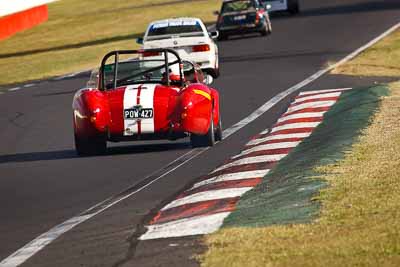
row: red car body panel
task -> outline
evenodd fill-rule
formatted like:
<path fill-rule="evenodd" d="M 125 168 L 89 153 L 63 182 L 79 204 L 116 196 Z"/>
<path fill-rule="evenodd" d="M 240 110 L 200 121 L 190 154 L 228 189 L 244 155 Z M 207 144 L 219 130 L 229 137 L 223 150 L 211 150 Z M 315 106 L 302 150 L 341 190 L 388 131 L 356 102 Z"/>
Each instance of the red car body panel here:
<path fill-rule="evenodd" d="M 164 138 L 173 138 L 177 136 L 193 133 L 202 135 L 206 134 L 210 126 L 211 120 L 217 127 L 219 120 L 219 96 L 217 91 L 201 83 L 193 83 L 181 88 L 175 86 L 155 85 L 153 101 L 154 119 L 154 136 Z M 82 89 L 75 94 L 73 102 L 73 107 L 75 135 L 81 138 L 90 138 L 98 136 L 104 136 L 111 140 L 120 138 L 126 140 L 136 140 L 141 138 L 140 133 L 130 136 L 124 135 L 124 97 L 127 86 L 123 86 L 112 90 Z"/>

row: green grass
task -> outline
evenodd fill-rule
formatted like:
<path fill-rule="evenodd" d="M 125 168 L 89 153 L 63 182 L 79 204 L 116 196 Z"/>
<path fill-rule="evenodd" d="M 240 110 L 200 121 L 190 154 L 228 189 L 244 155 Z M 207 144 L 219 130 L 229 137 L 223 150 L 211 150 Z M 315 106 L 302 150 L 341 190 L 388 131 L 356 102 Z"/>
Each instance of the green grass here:
<path fill-rule="evenodd" d="M 397 31 L 385 38 L 377 44 L 363 53 L 358 57 L 343 65 L 333 70 L 332 73 L 336 74 L 340 74 L 360 76 L 377 76 L 400 77 L 400 30 Z"/>
<path fill-rule="evenodd" d="M 220 8 L 221 0 L 188 0 L 184 1 L 170 0 L 140 0 L 130 1 L 118 0 L 108 1 L 104 0 L 92 1 L 70 0 L 62 0 L 49 5 L 49 20 L 45 23 L 0 42 L 0 84 L 8 84 L 49 77 L 90 68 L 97 67 L 104 53 L 116 49 L 133 49 L 138 48 L 135 38 L 141 36 L 149 23 L 154 20 L 172 17 L 188 16 L 199 17 L 205 22 L 211 23 L 215 21 L 212 11 Z"/>
<path fill-rule="evenodd" d="M 276 166 L 263 180 L 261 184 L 243 196 L 239 202 L 237 208 L 224 222 L 224 227 L 239 226 L 262 226 L 274 224 L 308 222 L 319 213 L 320 203 L 312 200 L 314 195 L 325 185 L 325 181 L 318 178 L 319 174 L 313 169 L 317 166 L 330 164 L 342 158 L 345 152 L 352 144 L 362 129 L 366 127 L 370 118 L 374 113 L 379 103 L 380 96 L 387 91 L 384 87 L 379 87 L 354 89 L 343 93 L 340 99 L 324 117 L 324 121 L 316 128 L 311 137 L 306 139 Z"/>
<path fill-rule="evenodd" d="M 390 84 L 390 95 L 385 97 L 380 101 L 373 101 L 384 89 L 375 88 L 366 95 L 362 95 L 360 90 L 349 94 L 361 94 L 356 97 L 347 96 L 347 102 L 340 101 L 326 116 L 327 120 L 316 130 L 312 136 L 298 147 L 269 174 L 263 184 L 245 195 L 239 204 L 239 210 L 228 217 L 222 229 L 216 233 L 205 237 L 204 241 L 208 249 L 204 254 L 197 257 L 204 267 L 219 266 L 386 266 L 400 266 L 400 193 L 400 133 L 399 128 L 400 106 L 400 82 Z M 332 73 L 361 76 L 379 76 L 400 77 L 400 29 L 393 33 L 351 61 L 335 69 Z M 376 108 L 380 109 L 370 118 Z"/>

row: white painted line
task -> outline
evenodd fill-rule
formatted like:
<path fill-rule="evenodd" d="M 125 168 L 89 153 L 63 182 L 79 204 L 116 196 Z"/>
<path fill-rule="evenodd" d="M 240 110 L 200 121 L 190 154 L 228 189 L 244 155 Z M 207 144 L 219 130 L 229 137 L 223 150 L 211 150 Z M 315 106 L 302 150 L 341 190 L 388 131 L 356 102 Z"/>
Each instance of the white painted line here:
<path fill-rule="evenodd" d="M 82 71 L 71 73 L 57 77 L 53 78 L 53 80 L 57 81 L 62 80 L 67 78 L 71 78 L 76 76 L 82 73 L 89 71 L 90 70 L 86 70 Z"/>
<path fill-rule="evenodd" d="M 247 143 L 246 146 L 250 146 L 255 145 L 268 141 L 272 140 L 276 140 L 292 138 L 305 138 L 311 135 L 311 131 L 310 133 L 301 133 L 285 134 L 281 134 L 268 136 L 263 138 L 255 139 L 252 140 Z"/>
<path fill-rule="evenodd" d="M 22 87 L 27 88 L 32 87 L 36 85 L 37 84 L 32 83 L 30 84 L 26 84 Z"/>
<path fill-rule="evenodd" d="M 208 27 L 207 28 L 208 31 L 215 31 L 216 29 L 216 25 L 214 24 L 212 25 L 211 25 Z"/>
<path fill-rule="evenodd" d="M 321 122 L 304 122 L 302 123 L 290 123 L 274 127 L 271 132 L 273 133 L 282 130 L 294 129 L 305 128 L 314 128 L 318 126 Z"/>
<path fill-rule="evenodd" d="M 118 198 L 111 197 L 99 203 L 78 215 L 52 228 L 45 233 L 39 236 L 0 262 L 0 267 L 10 267 L 19 266 L 31 257 L 60 236 L 70 230 L 74 227 L 82 223 L 113 206 L 126 199 L 140 192 L 162 178 L 175 170 L 208 149 L 206 148 L 198 152 L 194 149 L 186 153 L 167 165 L 168 166 L 193 153 L 193 155 L 173 168 L 162 174 L 136 190 L 131 192 L 128 194 L 117 194 Z M 42 242 L 44 235 L 46 238 L 46 242 Z M 95 209 L 97 211 L 90 212 Z M 148 176 L 154 175 L 152 174 Z"/>
<path fill-rule="evenodd" d="M 216 169 L 211 172 L 212 173 L 231 167 L 236 166 L 249 164 L 258 163 L 269 162 L 273 162 L 278 161 L 287 155 L 288 154 L 275 154 L 273 155 L 269 155 L 257 156 L 240 159 L 230 163 L 223 165 L 220 167 Z"/>
<path fill-rule="evenodd" d="M 231 212 L 224 212 L 222 213 L 218 213 L 206 216 L 202 216 L 187 218 L 166 223 L 162 224 L 146 226 L 148 231 L 138 239 L 143 240 L 166 238 L 197 235 L 204 234 L 208 234 L 214 232 L 220 228 L 224 220 Z"/>
<path fill-rule="evenodd" d="M 376 43 L 390 34 L 396 30 L 400 27 L 400 22 L 399 22 L 366 44 L 359 48 L 336 63 L 331 65 L 326 68 L 315 73 L 306 79 L 301 82 L 282 92 L 277 95 L 271 99 L 247 117 L 243 119 L 225 131 L 224 132 L 224 136 L 228 137 L 230 135 L 234 133 L 242 128 L 249 123 L 256 119 L 267 111 L 280 101 L 284 99 L 287 96 L 305 86 L 309 84 L 335 68 L 343 64 L 352 59 Z M 341 90 L 349 90 L 352 88 L 345 88 Z M 315 91 L 311 93 L 319 92 Z M 307 93 L 303 93 L 304 96 Z"/>
<path fill-rule="evenodd" d="M 307 85 L 333 69 L 347 62 L 394 31 L 400 27 L 400 23 L 398 23 L 389 29 L 363 46 L 353 52 L 338 62 L 324 69 L 317 72 L 299 83 L 280 93 L 272 98 L 248 116 L 229 128 L 223 131 L 223 140 L 241 129 L 262 115 L 269 110 L 275 105 L 289 95 Z M 48 244 L 44 244 L 39 246 L 31 247 L 27 245 L 18 250 L 0 262 L 0 266 L 15 266 L 19 265 L 44 248 Z M 111 203 L 92 215 L 94 216 L 137 193 L 141 191 L 162 178 L 168 174 L 191 160 L 207 150 L 208 148 L 201 150 L 172 169 L 156 178 L 137 190 L 129 194 L 121 196 Z M 53 228 L 44 234 L 49 234 L 52 238 L 49 243 L 55 240 L 62 234 L 69 230 L 61 231 L 56 234 L 52 234 Z M 5 265 L 14 260 L 15 255 L 24 255 L 26 252 L 28 256 L 20 257 L 18 264 L 12 265 Z M 90 210 L 101 205 L 110 199 L 108 199 L 89 209 Z M 176 161 L 188 154 L 193 153 L 193 149 L 176 160 Z M 87 220 L 88 219 L 81 219 L 77 225 Z M 28 251 L 32 251 L 32 253 L 27 253 Z M 78 216 L 71 219 L 77 218 Z"/>
<path fill-rule="evenodd" d="M 267 150 L 276 149 L 292 148 L 297 146 L 300 142 L 282 142 L 280 143 L 275 143 L 263 145 L 256 146 L 246 150 L 237 155 L 233 157 L 232 158 L 232 159 L 240 157 L 248 154 L 254 152 Z"/>
<path fill-rule="evenodd" d="M 195 203 L 203 201 L 216 200 L 220 199 L 237 197 L 242 195 L 246 192 L 252 189 L 254 187 L 242 187 L 240 188 L 230 188 L 226 189 L 212 190 L 201 192 L 195 193 L 182 198 L 177 199 L 171 202 L 167 205 L 160 210 L 162 211 L 187 204 Z"/>
<path fill-rule="evenodd" d="M 337 102 L 332 100 L 333 101 L 318 101 L 307 103 L 296 105 L 298 106 L 289 107 L 287 111 L 287 112 L 284 113 L 287 114 L 304 109 L 309 108 L 316 108 L 325 107 L 329 107 L 335 104 Z"/>
<path fill-rule="evenodd" d="M 299 96 L 304 96 L 312 94 L 326 93 L 335 92 L 340 92 L 350 90 L 353 88 L 339 88 L 337 89 L 331 89 L 319 90 L 307 91 L 301 92 L 300 91 Z"/>
<path fill-rule="evenodd" d="M 70 230 L 74 227 L 82 222 L 87 220 L 94 215 L 87 215 L 85 216 L 80 216 L 74 217 L 51 229 L 51 231 L 46 232 L 27 244 L 22 248 L 1 262 L 0 263 L 0 267 L 8 267 L 17 266 L 21 264 L 36 253 L 39 250 L 53 241 L 55 236 L 57 237 L 66 232 Z"/>
<path fill-rule="evenodd" d="M 268 134 L 270 131 L 270 129 L 268 128 L 266 129 L 260 133 L 261 135 Z"/>
<path fill-rule="evenodd" d="M 331 93 L 324 93 L 315 95 L 307 96 L 307 95 L 303 97 L 296 98 L 292 104 L 294 104 L 305 101 L 315 99 L 328 98 L 335 97 L 339 97 L 341 94 L 341 92 L 335 92 Z"/>
<path fill-rule="evenodd" d="M 64 75 L 62 76 L 56 77 L 51 80 L 58 81 L 65 79 L 67 77 Z"/>
<path fill-rule="evenodd" d="M 8 89 L 8 91 L 13 92 L 11 91 L 16 91 L 21 89 L 21 87 L 16 87 Z"/>
<path fill-rule="evenodd" d="M 263 177 L 271 170 L 267 169 L 262 169 L 264 170 L 248 171 L 233 173 L 231 173 L 219 175 L 206 180 L 204 180 L 193 185 L 194 186 L 188 190 L 192 190 L 204 185 L 206 185 L 218 182 L 230 181 L 247 179 L 261 177 Z"/>
<path fill-rule="evenodd" d="M 279 118 L 277 122 L 279 123 L 284 122 L 290 120 L 297 119 L 314 118 L 319 118 L 323 119 L 323 114 L 327 112 L 325 111 L 321 111 L 323 112 L 311 112 L 297 113 L 289 115 Z"/>

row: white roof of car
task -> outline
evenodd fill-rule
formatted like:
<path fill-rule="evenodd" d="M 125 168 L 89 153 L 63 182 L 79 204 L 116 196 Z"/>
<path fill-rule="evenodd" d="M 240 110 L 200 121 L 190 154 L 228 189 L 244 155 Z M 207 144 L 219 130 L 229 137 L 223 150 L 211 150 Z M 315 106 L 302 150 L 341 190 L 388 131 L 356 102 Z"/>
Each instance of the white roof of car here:
<path fill-rule="evenodd" d="M 184 21 L 184 22 L 191 21 L 202 22 L 201 19 L 193 17 L 181 17 L 177 18 L 170 18 L 162 20 L 154 21 L 149 24 L 159 24 L 175 22 L 179 22 Z"/>

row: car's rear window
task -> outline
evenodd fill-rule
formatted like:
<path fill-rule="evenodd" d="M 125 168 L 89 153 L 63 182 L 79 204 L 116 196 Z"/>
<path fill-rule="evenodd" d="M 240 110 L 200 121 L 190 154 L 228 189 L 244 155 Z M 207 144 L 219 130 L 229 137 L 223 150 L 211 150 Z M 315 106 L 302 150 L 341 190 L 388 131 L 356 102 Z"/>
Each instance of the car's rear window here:
<path fill-rule="evenodd" d="M 174 21 L 159 23 L 152 24 L 149 29 L 147 35 L 147 40 L 152 40 L 168 38 L 173 37 L 171 36 L 178 37 L 185 37 L 200 36 L 204 36 L 203 29 L 198 21 L 187 21 L 184 20 L 180 21 Z"/>
<path fill-rule="evenodd" d="M 235 12 L 247 10 L 255 7 L 254 6 L 252 2 L 253 1 L 247 0 L 237 0 L 239 1 L 226 2 L 223 4 L 221 12 L 224 13 Z"/>

